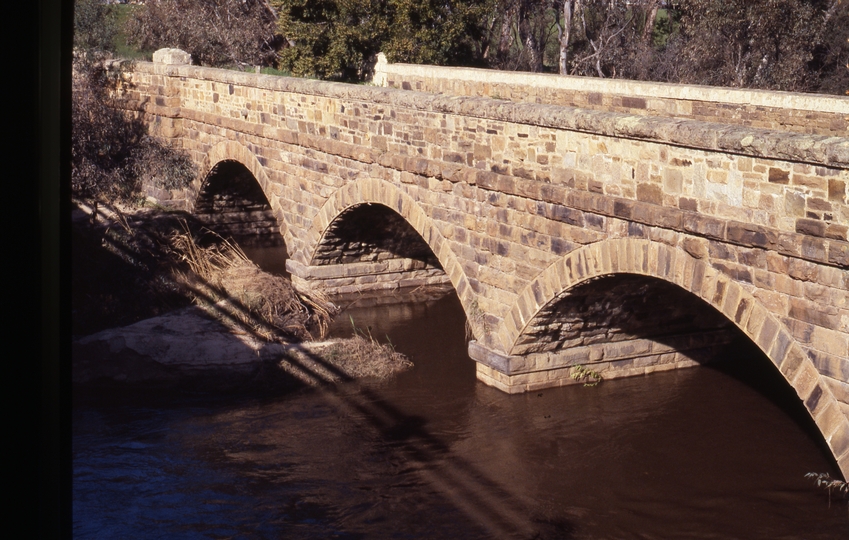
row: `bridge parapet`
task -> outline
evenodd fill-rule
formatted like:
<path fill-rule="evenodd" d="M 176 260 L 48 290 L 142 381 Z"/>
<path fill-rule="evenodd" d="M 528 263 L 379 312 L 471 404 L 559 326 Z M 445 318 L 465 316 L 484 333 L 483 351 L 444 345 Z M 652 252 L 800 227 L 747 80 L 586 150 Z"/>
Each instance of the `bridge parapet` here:
<path fill-rule="evenodd" d="M 844 137 L 849 130 L 849 99 L 837 96 L 729 88 L 534 73 L 494 71 L 485 69 L 388 63 L 382 52 L 378 57 L 373 80 L 377 86 L 461 96 L 484 96 L 511 101 L 550 104 L 639 115 L 661 116 L 779 130 Z"/>

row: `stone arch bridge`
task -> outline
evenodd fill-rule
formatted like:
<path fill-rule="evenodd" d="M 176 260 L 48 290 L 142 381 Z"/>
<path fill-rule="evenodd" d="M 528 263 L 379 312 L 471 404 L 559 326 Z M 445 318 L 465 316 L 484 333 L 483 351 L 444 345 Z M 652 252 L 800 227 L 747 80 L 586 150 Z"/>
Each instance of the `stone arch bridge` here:
<path fill-rule="evenodd" d="M 156 134 L 187 150 L 204 171 L 193 187 L 178 194 L 150 189 L 159 202 L 205 213 L 236 231 L 282 235 L 289 255 L 287 266 L 295 283 L 339 292 L 449 282 L 457 292 L 475 338 L 468 346 L 480 380 L 512 394 L 570 383 L 583 366 L 610 378 L 692 365 L 742 337 L 763 352 L 793 387 L 821 431 L 845 476 L 849 474 L 849 167 L 849 99 L 845 98 L 389 64 L 380 59 L 373 85 L 351 85 L 196 67 L 182 51 L 164 50 L 125 73 L 122 93 Z"/>

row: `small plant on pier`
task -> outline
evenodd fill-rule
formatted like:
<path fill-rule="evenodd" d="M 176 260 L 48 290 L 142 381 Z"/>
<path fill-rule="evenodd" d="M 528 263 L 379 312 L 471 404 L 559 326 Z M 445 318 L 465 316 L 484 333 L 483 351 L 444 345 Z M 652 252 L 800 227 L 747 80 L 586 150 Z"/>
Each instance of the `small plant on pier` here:
<path fill-rule="evenodd" d="M 570 376 L 577 381 L 586 380 L 583 385 L 586 387 L 590 387 L 598 385 L 603 380 L 601 374 L 591 369 L 587 368 L 582 365 L 575 365 Z"/>

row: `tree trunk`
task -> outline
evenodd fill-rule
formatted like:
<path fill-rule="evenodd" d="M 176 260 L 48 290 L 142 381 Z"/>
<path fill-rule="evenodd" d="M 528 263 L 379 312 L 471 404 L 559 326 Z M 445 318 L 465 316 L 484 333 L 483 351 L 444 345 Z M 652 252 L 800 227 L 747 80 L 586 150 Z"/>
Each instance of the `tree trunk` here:
<path fill-rule="evenodd" d="M 568 73 L 568 48 L 571 35 L 572 21 L 572 4 L 573 0 L 563 0 L 563 14 L 564 22 L 559 35 L 560 53 L 559 72 L 562 76 Z"/>
<path fill-rule="evenodd" d="M 510 6 L 504 13 L 501 25 L 499 40 L 498 51 L 499 57 L 503 58 L 508 54 L 512 40 L 512 28 L 514 16 L 516 15 L 516 10 L 514 6 Z"/>
<path fill-rule="evenodd" d="M 653 0 L 646 17 L 645 26 L 643 30 L 643 39 L 646 44 L 650 45 L 652 44 L 653 32 L 659 7 L 659 0 Z"/>
<path fill-rule="evenodd" d="M 537 38 L 534 34 L 529 17 L 528 0 L 524 0 L 519 7 L 519 30 L 520 38 L 529 55 L 530 63 L 530 67 L 533 72 L 541 72 L 543 67 L 542 48 L 538 42 Z"/>

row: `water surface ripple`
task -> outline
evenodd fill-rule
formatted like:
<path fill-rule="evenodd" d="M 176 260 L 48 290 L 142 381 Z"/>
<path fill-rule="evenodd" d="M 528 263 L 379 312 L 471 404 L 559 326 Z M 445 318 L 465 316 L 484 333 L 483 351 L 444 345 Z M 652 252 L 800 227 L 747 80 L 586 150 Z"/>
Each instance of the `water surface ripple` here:
<path fill-rule="evenodd" d="M 630 379 L 509 396 L 475 381 L 473 362 L 466 356 L 463 314 L 455 295 L 435 301 L 352 309 L 338 319 L 335 334 L 350 335 L 352 322 L 411 357 L 417 367 L 386 383 L 348 383 L 333 389 L 299 391 L 275 397 L 186 395 L 120 397 L 77 395 L 73 413 L 73 530 L 75 538 L 266 538 L 311 539 L 667 538 L 828 539 L 849 538 L 849 513 L 845 501 L 832 502 L 803 475 L 809 471 L 838 473 L 805 413 L 770 365 L 750 352 L 731 360 L 732 368 L 695 368 Z"/>

